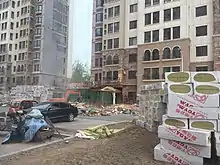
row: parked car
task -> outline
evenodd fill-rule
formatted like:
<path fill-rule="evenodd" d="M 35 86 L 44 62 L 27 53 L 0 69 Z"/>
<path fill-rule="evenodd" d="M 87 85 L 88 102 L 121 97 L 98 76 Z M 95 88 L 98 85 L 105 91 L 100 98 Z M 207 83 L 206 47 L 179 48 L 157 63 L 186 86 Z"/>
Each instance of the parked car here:
<path fill-rule="evenodd" d="M 36 109 L 40 110 L 43 115 L 53 121 L 55 120 L 57 121 L 66 120 L 71 122 L 72 121 L 78 116 L 78 111 L 77 107 L 71 105 L 71 104 L 64 102 L 43 102 L 31 108 L 32 109 Z"/>
<path fill-rule="evenodd" d="M 10 104 L 8 112 L 8 116 L 12 115 L 10 114 L 14 115 L 16 111 L 27 109 L 31 108 L 32 107 L 37 105 L 38 103 L 38 102 L 34 100 L 29 100 L 21 99 L 19 100 L 13 100 Z"/>

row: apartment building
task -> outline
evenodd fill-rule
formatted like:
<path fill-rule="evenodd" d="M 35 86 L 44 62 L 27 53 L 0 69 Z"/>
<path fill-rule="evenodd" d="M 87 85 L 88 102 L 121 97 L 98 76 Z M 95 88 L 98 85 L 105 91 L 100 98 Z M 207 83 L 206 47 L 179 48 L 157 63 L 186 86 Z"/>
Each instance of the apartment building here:
<path fill-rule="evenodd" d="M 47 85 L 62 86 L 66 83 L 67 77 L 66 72 L 67 68 L 68 46 L 68 12 L 69 8 L 67 0 L 53 0 L 49 1 L 41 0 L 0 0 L 0 29 L 1 27 L 0 36 L 0 66 L 1 70 L 0 79 L 0 86 L 2 90 L 7 90 L 16 85 Z"/>
<path fill-rule="evenodd" d="M 211 0 L 134 0 L 109 0 L 101 1 L 96 0 L 94 4 L 103 2 L 102 9 L 103 16 L 101 20 L 103 31 L 100 35 L 100 39 L 99 44 L 101 48 L 97 49 L 97 36 L 93 36 L 93 43 L 94 47 L 92 55 L 92 73 L 94 77 L 94 81 L 97 82 L 97 86 L 102 86 L 111 85 L 115 87 L 120 86 L 122 93 L 123 99 L 129 98 L 129 100 L 134 100 L 136 93 L 140 93 L 140 85 L 164 81 L 164 72 L 177 72 L 182 70 L 187 71 L 210 71 L 216 69 L 219 64 L 213 64 L 220 60 L 220 56 L 216 57 L 219 52 L 217 48 L 219 44 L 219 31 L 217 27 L 219 24 L 219 1 Z M 96 6 L 94 6 L 94 15 L 97 15 Z M 98 59 L 102 59 L 101 65 L 97 64 Z M 93 27 L 94 31 L 97 30 L 96 26 Z M 94 20 L 95 26 L 98 20 Z M 214 40 L 216 44 L 213 44 Z"/>

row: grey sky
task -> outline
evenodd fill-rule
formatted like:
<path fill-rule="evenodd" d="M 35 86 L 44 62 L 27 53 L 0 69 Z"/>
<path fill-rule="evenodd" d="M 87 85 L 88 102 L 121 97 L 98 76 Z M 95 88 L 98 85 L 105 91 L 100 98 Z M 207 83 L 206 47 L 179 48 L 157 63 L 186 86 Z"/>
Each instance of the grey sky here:
<path fill-rule="evenodd" d="M 90 66 L 91 60 L 91 54 L 92 34 L 92 15 L 93 1 L 91 0 L 74 0 L 73 11 L 73 50 L 72 61 L 78 60 L 89 64 Z"/>

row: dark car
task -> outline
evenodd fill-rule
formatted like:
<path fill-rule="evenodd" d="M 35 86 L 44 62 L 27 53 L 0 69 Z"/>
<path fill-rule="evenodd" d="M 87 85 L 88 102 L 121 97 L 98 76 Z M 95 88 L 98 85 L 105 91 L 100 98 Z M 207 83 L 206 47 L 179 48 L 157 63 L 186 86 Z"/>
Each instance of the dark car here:
<path fill-rule="evenodd" d="M 65 120 L 70 121 L 70 122 L 74 120 L 74 118 L 78 116 L 78 111 L 77 107 L 71 105 L 71 104 L 63 102 L 44 102 L 39 104 L 34 107 L 32 107 L 32 109 L 36 109 L 40 110 L 43 115 L 47 117 L 51 120 L 54 121 L 54 120 L 58 121 Z"/>

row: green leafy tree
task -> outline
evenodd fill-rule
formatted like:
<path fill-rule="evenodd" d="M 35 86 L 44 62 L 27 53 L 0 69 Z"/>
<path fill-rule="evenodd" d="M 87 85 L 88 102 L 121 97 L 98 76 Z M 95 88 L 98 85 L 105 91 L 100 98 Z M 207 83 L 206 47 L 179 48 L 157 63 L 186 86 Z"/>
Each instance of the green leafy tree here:
<path fill-rule="evenodd" d="M 79 61 L 75 61 L 72 68 L 73 70 L 72 78 L 72 82 L 77 83 L 86 83 L 90 82 L 91 78 L 90 71 L 88 65 L 84 64 L 83 63 Z"/>

